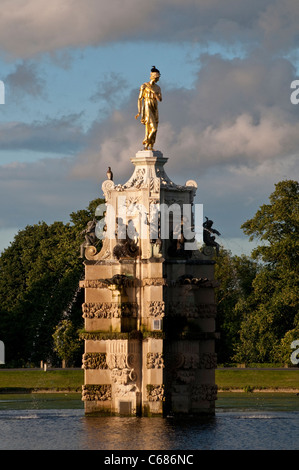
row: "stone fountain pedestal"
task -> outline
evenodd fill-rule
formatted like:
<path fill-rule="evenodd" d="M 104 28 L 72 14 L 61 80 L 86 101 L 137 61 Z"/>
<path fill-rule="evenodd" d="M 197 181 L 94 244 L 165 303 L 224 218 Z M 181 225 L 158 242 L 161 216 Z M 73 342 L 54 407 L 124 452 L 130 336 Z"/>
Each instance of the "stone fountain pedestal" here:
<path fill-rule="evenodd" d="M 131 160 L 135 168 L 130 180 L 123 185 L 117 185 L 111 180 L 103 181 L 102 188 L 107 206 L 105 236 L 100 252 L 93 246 L 85 247 L 85 278 L 80 285 L 85 291 L 85 301 L 83 305 L 85 351 L 83 356 L 84 382 L 82 397 L 86 413 L 102 413 L 145 416 L 177 414 L 214 414 L 217 395 L 215 380 L 216 357 L 215 350 L 215 324 L 216 308 L 214 296 L 214 252 L 211 246 L 186 250 L 185 239 L 176 238 L 173 226 L 174 215 L 169 211 L 169 219 L 161 218 L 161 208 L 177 207 L 181 210 L 186 205 L 192 208 L 191 215 L 193 220 L 193 201 L 198 184 L 191 180 L 182 186 L 172 182 L 165 173 L 164 166 L 168 159 L 159 151 L 144 150 L 139 152 Z M 166 232 L 169 227 L 169 236 L 161 237 Z"/>

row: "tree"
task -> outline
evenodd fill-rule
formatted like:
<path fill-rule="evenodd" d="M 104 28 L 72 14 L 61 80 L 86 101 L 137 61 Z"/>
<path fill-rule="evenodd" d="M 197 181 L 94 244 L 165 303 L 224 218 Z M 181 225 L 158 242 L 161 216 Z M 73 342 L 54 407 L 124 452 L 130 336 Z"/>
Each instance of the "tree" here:
<path fill-rule="evenodd" d="M 215 290 L 217 307 L 216 329 L 220 334 L 220 339 L 217 343 L 217 355 L 219 363 L 231 362 L 235 350 L 240 341 L 239 334 L 241 323 L 243 319 L 243 305 L 252 291 L 252 283 L 256 275 L 258 269 L 258 265 L 254 260 L 244 255 L 240 256 L 233 256 L 230 251 L 220 249 L 219 253 L 216 259 L 215 270 L 215 277 L 220 283 L 220 287 Z"/>
<path fill-rule="evenodd" d="M 55 360 L 55 355 L 53 351 L 53 336 L 54 329 L 63 318 L 70 319 L 76 328 L 82 324 L 82 294 L 78 288 L 79 282 L 84 273 L 83 259 L 79 257 L 82 240 L 81 232 L 89 220 L 94 218 L 94 208 L 103 201 L 98 198 L 90 203 L 87 209 L 71 214 L 71 222 L 66 224 L 57 221 L 50 225 L 43 222 L 27 227 L 16 235 L 13 242 L 0 256 L 0 324 L 1 340 L 5 343 L 6 361 L 20 365 L 28 363 L 38 364 L 40 360 Z"/>
<path fill-rule="evenodd" d="M 68 365 L 72 365 L 76 354 L 80 349 L 80 344 L 78 340 L 78 332 L 74 326 L 71 320 L 63 319 L 57 326 L 53 335 L 54 345 L 54 351 L 56 351 L 59 357 Z"/>
<path fill-rule="evenodd" d="M 270 204 L 263 204 L 254 217 L 242 225 L 243 230 L 252 239 L 256 238 L 262 242 L 252 253 L 253 258 L 259 260 L 263 263 L 261 268 L 253 282 L 253 290 L 244 307 L 244 318 L 241 324 L 240 337 L 240 343 L 235 358 L 242 361 L 271 362 L 278 358 L 277 352 L 281 347 L 281 343 L 288 331 L 292 330 L 298 326 L 299 318 L 298 308 L 299 288 L 298 258 L 299 254 L 299 186 L 297 181 L 289 180 L 276 184 L 275 191 L 269 196 Z"/>
<path fill-rule="evenodd" d="M 298 273 L 299 241 L 299 182 L 291 180 L 287 180 L 275 184 L 275 191 L 269 196 L 270 204 L 263 204 L 253 218 L 244 223 L 241 227 L 245 234 L 249 235 L 251 241 L 255 238 L 266 243 L 258 246 L 253 252 L 253 257 L 260 259 L 271 266 L 287 268 L 291 270 L 295 268 Z"/>

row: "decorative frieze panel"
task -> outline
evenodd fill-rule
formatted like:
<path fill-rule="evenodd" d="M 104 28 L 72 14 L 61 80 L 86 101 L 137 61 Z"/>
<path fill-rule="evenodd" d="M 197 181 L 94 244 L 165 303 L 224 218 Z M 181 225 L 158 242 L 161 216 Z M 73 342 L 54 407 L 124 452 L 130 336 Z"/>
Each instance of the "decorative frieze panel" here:
<path fill-rule="evenodd" d="M 144 278 L 142 282 L 142 286 L 165 286 L 167 283 L 165 278 Z"/>
<path fill-rule="evenodd" d="M 179 353 L 179 352 L 169 356 L 169 359 L 172 369 L 213 369 L 217 367 L 217 355 L 214 353 L 187 353 L 189 352 Z"/>
<path fill-rule="evenodd" d="M 137 380 L 137 374 L 135 370 L 138 365 L 138 348 L 139 344 L 135 342 L 121 341 L 123 340 L 116 341 L 112 340 L 112 341 L 107 342 L 107 351 L 106 360 L 108 367 L 111 371 L 111 379 L 112 383 L 120 385 L 126 385 Z"/>
<path fill-rule="evenodd" d="M 217 354 L 215 353 L 203 353 L 199 354 L 199 368 L 202 369 L 216 369 L 217 367 Z"/>
<path fill-rule="evenodd" d="M 206 288 L 211 287 L 216 288 L 214 287 L 219 287 L 219 282 L 215 280 L 211 280 L 205 277 L 204 278 L 200 277 L 198 278 L 194 276 L 191 274 L 186 274 L 181 276 L 175 281 L 171 283 L 177 286 L 182 287 L 183 287 L 190 290 L 191 289 Z"/>
<path fill-rule="evenodd" d="M 148 353 L 147 354 L 147 361 L 146 363 L 147 369 L 157 369 L 164 368 L 164 363 L 163 354 L 161 353 L 154 353 L 150 352 Z"/>
<path fill-rule="evenodd" d="M 148 301 L 148 315 L 151 317 L 157 317 L 161 318 L 164 317 L 165 313 L 165 302 L 163 301 Z"/>
<path fill-rule="evenodd" d="M 108 367 L 106 360 L 106 353 L 84 353 L 83 355 L 83 359 L 82 363 L 84 369 L 107 369 Z"/>
<path fill-rule="evenodd" d="M 102 303 L 83 303 L 82 308 L 83 314 L 83 318 L 104 318 L 108 319 L 115 318 L 119 318 L 120 316 L 120 309 L 117 303 L 112 303 L 104 302 Z"/>
<path fill-rule="evenodd" d="M 107 319 L 124 317 L 128 317 L 130 316 L 135 317 L 137 313 L 137 307 L 136 303 L 124 302 L 121 304 L 110 302 L 105 302 L 101 303 L 84 303 L 82 306 L 83 318 L 100 318 Z"/>
<path fill-rule="evenodd" d="M 162 385 L 147 385 L 147 392 L 148 400 L 153 402 L 154 401 L 163 401 L 165 400 L 164 393 L 164 386 Z"/>
<path fill-rule="evenodd" d="M 132 382 L 136 381 L 137 377 L 137 375 L 135 371 L 132 370 L 134 369 L 130 369 L 124 368 L 126 369 L 113 369 L 111 372 L 111 379 L 112 383 L 119 385 L 125 385 L 131 382 Z"/>
<path fill-rule="evenodd" d="M 93 385 L 87 384 L 82 386 L 82 400 L 85 401 L 102 401 L 111 400 L 111 385 Z"/>
<path fill-rule="evenodd" d="M 135 284 L 135 280 L 122 274 L 116 274 L 118 275 L 114 275 L 111 279 L 98 279 L 86 280 L 80 281 L 79 286 L 80 284 L 80 288 L 93 288 L 102 289 L 109 288 L 109 289 L 116 288 L 120 288 L 118 289 L 129 287 L 133 287 Z"/>
<path fill-rule="evenodd" d="M 79 285 L 80 285 L 81 288 L 108 288 L 107 283 L 106 283 L 101 280 L 96 280 L 96 279 L 94 280 L 88 280 L 80 281 Z"/>
<path fill-rule="evenodd" d="M 127 354 L 123 353 L 107 353 L 107 357 L 106 359 L 108 366 L 109 369 L 123 369 L 127 367 Z"/>
<path fill-rule="evenodd" d="M 191 397 L 192 401 L 196 402 L 201 401 L 215 401 L 217 398 L 217 385 L 202 384 L 200 385 L 194 385 L 192 388 L 191 393 Z"/>
<path fill-rule="evenodd" d="M 135 384 L 131 383 L 132 384 L 120 384 L 116 385 L 114 392 L 115 392 L 115 396 L 119 399 L 120 398 L 131 398 L 131 399 L 135 398 L 135 395 L 138 390 L 137 386 Z"/>
<path fill-rule="evenodd" d="M 189 318 L 214 318 L 216 315 L 216 304 L 194 304 L 190 302 L 189 303 L 185 302 L 169 302 L 167 312 L 167 316 L 173 316 L 178 317 L 183 316 Z"/>

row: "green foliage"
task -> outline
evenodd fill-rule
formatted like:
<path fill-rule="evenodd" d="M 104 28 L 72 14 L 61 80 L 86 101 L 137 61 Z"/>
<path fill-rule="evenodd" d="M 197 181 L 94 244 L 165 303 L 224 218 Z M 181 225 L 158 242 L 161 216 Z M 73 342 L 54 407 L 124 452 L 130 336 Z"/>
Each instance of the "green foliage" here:
<path fill-rule="evenodd" d="M 62 318 L 68 317 L 77 329 L 82 323 L 82 313 L 81 306 L 83 301 L 82 294 L 78 289 L 79 281 L 83 276 L 84 268 L 80 254 L 80 245 L 83 240 L 81 234 L 82 229 L 90 219 L 94 217 L 94 207 L 101 203 L 101 198 L 90 203 L 88 209 L 71 214 L 71 223 L 54 222 L 51 226 L 43 222 L 30 226 L 18 232 L 10 246 L 0 255 L 0 324 L 1 340 L 5 343 L 6 362 L 17 365 L 38 364 L 40 360 L 45 360 L 55 361 L 55 353 L 53 349 L 53 331 Z"/>
<path fill-rule="evenodd" d="M 280 361 L 289 366 L 293 366 L 294 365 L 291 361 L 291 356 L 292 354 L 295 350 L 291 348 L 291 345 L 293 341 L 299 340 L 299 326 L 298 326 L 293 329 L 288 331 L 281 340 L 279 345 L 276 351 L 276 357 L 278 361 Z"/>
<path fill-rule="evenodd" d="M 59 357 L 66 362 L 66 365 L 71 365 L 73 362 L 75 354 L 81 349 L 81 345 L 79 340 L 78 333 L 72 322 L 70 320 L 64 319 L 56 326 L 55 331 L 53 335 L 54 343 L 54 351 L 56 351 Z"/>
<path fill-rule="evenodd" d="M 270 204 L 266 204 L 262 205 L 253 218 L 244 223 L 241 227 L 251 240 L 255 238 L 266 243 L 257 247 L 253 252 L 253 257 L 262 259 L 264 262 L 278 267 L 279 266 L 293 270 L 295 266 L 298 270 L 299 244 L 299 240 L 298 236 L 299 230 L 299 182 L 291 180 L 278 182 L 275 186 L 275 190 L 269 197 Z"/>
<path fill-rule="evenodd" d="M 218 362 L 226 362 L 230 361 L 237 346 L 240 341 L 239 334 L 240 327 L 243 317 L 244 304 L 245 304 L 252 291 L 252 284 L 258 270 L 258 265 L 254 260 L 244 255 L 240 256 L 234 256 L 228 251 L 221 249 L 216 259 L 215 272 L 215 277 L 220 283 L 220 287 L 215 290 L 217 307 L 216 331 L 220 333 L 220 339 L 217 343 L 217 352 Z"/>
<path fill-rule="evenodd" d="M 299 186 L 297 182 L 291 180 L 278 183 L 274 192 L 270 197 L 270 204 L 263 205 L 252 219 L 243 224 L 243 229 L 253 240 L 254 236 L 264 243 L 254 250 L 253 255 L 254 259 L 260 259 L 263 263 L 252 284 L 253 288 L 252 292 L 243 304 L 243 317 L 240 330 L 240 341 L 233 359 L 240 362 L 272 362 L 278 359 L 278 353 L 282 347 L 282 341 L 290 330 L 298 327 L 299 319 L 298 307 L 299 289 L 298 257 L 299 249 Z"/>

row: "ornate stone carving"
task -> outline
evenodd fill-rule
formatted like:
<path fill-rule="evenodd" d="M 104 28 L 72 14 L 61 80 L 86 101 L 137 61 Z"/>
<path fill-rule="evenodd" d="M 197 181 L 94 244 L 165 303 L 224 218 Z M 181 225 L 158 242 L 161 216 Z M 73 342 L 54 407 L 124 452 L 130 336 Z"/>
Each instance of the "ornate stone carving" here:
<path fill-rule="evenodd" d="M 171 365 L 172 369 L 190 370 L 201 369 L 213 369 L 217 367 L 217 355 L 214 353 L 197 353 L 180 352 L 167 356 L 168 360 Z"/>
<path fill-rule="evenodd" d="M 199 356 L 199 368 L 204 369 L 215 369 L 217 366 L 217 354 L 215 353 L 200 353 Z"/>
<path fill-rule="evenodd" d="M 112 191 L 115 187 L 115 183 L 111 180 L 107 180 L 102 183 L 102 190 L 104 194 L 106 200 L 109 199 L 110 199 L 111 195 L 111 189 Z"/>
<path fill-rule="evenodd" d="M 106 354 L 104 353 L 84 353 L 83 355 L 83 359 L 82 363 L 84 369 L 107 369 L 108 367 L 106 360 Z"/>
<path fill-rule="evenodd" d="M 116 369 L 118 368 L 111 370 L 111 379 L 112 383 L 120 385 L 122 384 L 126 384 L 132 380 L 132 374 L 131 376 L 132 370 L 126 368 L 122 369 Z M 134 374 L 133 377 L 135 377 Z"/>
<path fill-rule="evenodd" d="M 188 180 L 185 184 L 186 187 L 191 187 L 195 189 L 197 189 L 198 186 L 196 181 L 192 180 Z"/>
<path fill-rule="evenodd" d="M 115 318 L 120 318 L 120 308 L 117 303 L 107 302 L 101 303 L 84 303 L 82 306 L 83 318 L 108 318 L 106 319 Z"/>
<path fill-rule="evenodd" d="M 106 361 L 109 369 L 122 369 L 127 368 L 127 354 L 125 353 L 116 353 L 110 352 L 108 353 L 107 354 Z"/>
<path fill-rule="evenodd" d="M 94 279 L 96 280 L 88 280 L 80 281 L 80 287 L 83 288 L 107 288 L 107 283 L 103 282 L 103 280 L 97 279 L 99 280 Z"/>
<path fill-rule="evenodd" d="M 136 317 L 137 305 L 136 303 L 124 302 L 120 304 L 111 302 L 104 302 L 102 303 L 84 303 L 82 306 L 83 318 L 105 318 L 109 319 L 114 318 L 127 317 L 131 316 Z"/>
<path fill-rule="evenodd" d="M 118 398 L 125 397 L 132 394 L 133 393 L 135 394 L 136 390 L 137 392 L 138 390 L 136 385 L 132 383 L 133 384 L 117 384 L 115 388 L 115 394 Z"/>
<path fill-rule="evenodd" d="M 136 258 L 139 253 L 138 240 L 137 233 L 132 220 L 129 220 L 127 225 L 124 224 L 121 218 L 116 218 L 117 226 L 117 243 L 113 250 L 113 256 L 118 259 L 123 258 Z M 133 238 L 133 233 L 135 234 Z"/>
<path fill-rule="evenodd" d="M 161 353 L 154 353 L 150 352 L 148 353 L 147 354 L 147 364 L 146 362 L 147 369 L 157 369 L 164 368 L 164 363 L 163 354 Z"/>
<path fill-rule="evenodd" d="M 216 304 L 196 304 L 184 302 L 169 302 L 167 312 L 167 316 L 171 316 L 178 317 L 183 316 L 189 318 L 196 318 L 200 317 L 205 318 L 214 318 L 216 314 Z"/>
<path fill-rule="evenodd" d="M 85 240 L 80 246 L 80 257 L 82 257 L 83 259 L 84 253 L 84 249 L 91 246 L 96 250 L 95 246 L 94 245 L 98 242 L 95 232 L 97 222 L 96 219 L 94 219 L 90 221 L 87 224 L 86 228 L 81 232 L 81 236 L 84 236 Z"/>
<path fill-rule="evenodd" d="M 142 186 L 143 186 L 145 182 L 144 180 L 145 172 L 146 172 L 145 168 L 135 168 L 135 170 L 132 176 L 129 180 L 128 182 L 123 185 L 122 186 L 123 189 L 127 189 L 133 187 L 138 189 Z"/>
<path fill-rule="evenodd" d="M 178 370 L 176 374 L 176 380 L 178 383 L 187 384 L 193 383 L 195 380 L 195 372 L 192 370 Z"/>
<path fill-rule="evenodd" d="M 82 386 L 82 400 L 85 401 L 102 401 L 111 400 L 111 386 L 110 384 L 106 385 L 93 385 L 87 384 Z"/>
<path fill-rule="evenodd" d="M 164 317 L 165 313 L 165 302 L 163 301 L 148 301 L 148 312 L 149 316 L 154 317 L 158 317 L 160 318 Z"/>
<path fill-rule="evenodd" d="M 201 401 L 213 401 L 217 399 L 217 385 L 202 384 L 200 385 L 194 385 L 192 388 L 191 392 L 191 396 L 192 400 L 196 402 Z"/>
<path fill-rule="evenodd" d="M 162 278 L 145 278 L 144 280 L 143 278 L 142 285 L 145 286 L 162 286 L 166 285 L 166 279 Z"/>
<path fill-rule="evenodd" d="M 164 396 L 164 386 L 162 385 L 148 385 L 147 388 L 148 400 L 151 401 L 164 401 L 165 397 Z"/>
<path fill-rule="evenodd" d="M 220 246 L 215 240 L 215 238 L 214 234 L 220 236 L 220 234 L 217 230 L 212 228 L 213 223 L 214 222 L 206 217 L 206 222 L 203 223 L 203 240 L 205 244 L 209 247 L 215 247 L 216 249 L 216 253 L 219 254 L 219 250 Z"/>
<path fill-rule="evenodd" d="M 112 286 L 121 287 L 119 288 L 126 287 L 130 287 L 134 286 L 134 279 L 130 278 L 125 275 L 121 274 L 117 274 L 112 277 L 113 278 L 107 279 L 100 279 L 88 280 L 80 281 L 80 287 L 83 288 L 109 288 Z"/>

